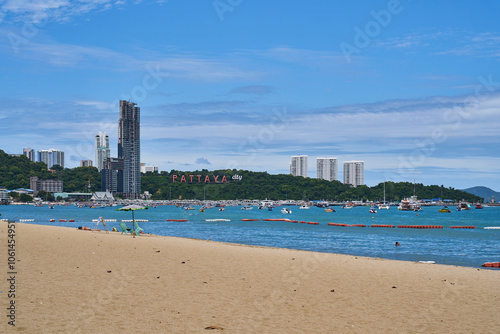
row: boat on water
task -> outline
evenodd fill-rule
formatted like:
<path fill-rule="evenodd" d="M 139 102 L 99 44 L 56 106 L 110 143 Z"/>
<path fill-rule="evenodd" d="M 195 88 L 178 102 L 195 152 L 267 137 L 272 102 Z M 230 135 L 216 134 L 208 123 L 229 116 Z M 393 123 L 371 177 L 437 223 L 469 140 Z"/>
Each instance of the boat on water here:
<path fill-rule="evenodd" d="M 223 207 L 219 207 L 219 211 L 225 211 L 225 208 Z"/>
<path fill-rule="evenodd" d="M 456 207 L 462 209 L 459 211 L 466 210 L 470 210 L 471 208 L 470 204 L 466 202 L 459 202 L 458 206 Z"/>
<path fill-rule="evenodd" d="M 281 208 L 281 212 L 284 214 L 290 214 L 292 213 L 291 209 L 287 208 L 283 208 L 282 210 Z"/>
<path fill-rule="evenodd" d="M 304 204 L 300 206 L 299 209 L 310 209 L 310 207 L 305 204 Z"/>
<path fill-rule="evenodd" d="M 254 208 L 251 206 L 244 206 L 240 209 L 243 210 L 251 210 Z"/>
<path fill-rule="evenodd" d="M 398 210 L 403 211 L 420 211 L 421 209 L 419 205 L 418 204 L 417 198 L 416 196 L 412 196 L 409 198 L 404 199 L 399 203 Z"/>
<path fill-rule="evenodd" d="M 323 211 L 328 212 L 337 212 L 333 209 L 331 208 L 327 208 Z"/>
<path fill-rule="evenodd" d="M 483 205 L 479 204 L 478 203 L 475 207 L 475 209 L 482 209 L 485 207 Z"/>
<path fill-rule="evenodd" d="M 377 211 L 375 207 L 370 207 L 369 212 L 370 213 L 377 213 Z"/>
<path fill-rule="evenodd" d="M 354 205 L 353 203 L 347 203 L 345 204 L 340 208 L 345 209 L 351 209 L 355 206 Z"/>
<path fill-rule="evenodd" d="M 452 211 L 446 206 L 442 207 L 444 208 L 439 209 L 439 212 L 444 213 L 449 213 Z"/>
<path fill-rule="evenodd" d="M 386 210 L 390 209 L 390 207 L 389 203 L 386 202 L 386 196 L 385 185 L 385 181 L 384 184 L 384 199 L 382 203 L 378 203 L 376 206 L 377 209 L 388 209 Z"/>
<path fill-rule="evenodd" d="M 195 210 L 195 208 L 191 206 L 187 206 L 183 208 L 185 209 L 183 210 Z"/>

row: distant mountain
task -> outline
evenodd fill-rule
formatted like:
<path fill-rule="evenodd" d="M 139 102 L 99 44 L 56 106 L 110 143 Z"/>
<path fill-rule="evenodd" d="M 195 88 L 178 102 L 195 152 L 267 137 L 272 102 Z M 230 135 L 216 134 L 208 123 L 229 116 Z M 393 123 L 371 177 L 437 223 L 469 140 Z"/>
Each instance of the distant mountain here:
<path fill-rule="evenodd" d="M 496 202 L 500 201 L 500 192 L 497 192 L 487 187 L 481 186 L 475 186 L 477 187 L 472 187 L 467 189 L 463 189 L 463 191 L 470 193 L 483 198 L 485 202 L 489 202 L 491 201 L 491 197 L 494 196 L 495 202 Z"/>

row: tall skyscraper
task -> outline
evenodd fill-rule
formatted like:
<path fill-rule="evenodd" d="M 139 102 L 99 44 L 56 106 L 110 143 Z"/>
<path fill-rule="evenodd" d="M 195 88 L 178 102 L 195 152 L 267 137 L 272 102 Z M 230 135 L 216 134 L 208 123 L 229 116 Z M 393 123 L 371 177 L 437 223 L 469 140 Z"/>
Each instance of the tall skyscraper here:
<path fill-rule="evenodd" d="M 337 158 L 330 158 L 324 157 L 326 158 L 317 158 L 317 178 L 330 181 L 337 180 Z"/>
<path fill-rule="evenodd" d="M 130 198 L 137 198 L 141 192 L 140 152 L 140 108 L 134 103 L 122 100 L 120 102 L 120 115 L 118 129 L 118 158 L 123 159 L 123 193 Z"/>
<path fill-rule="evenodd" d="M 343 176 L 344 184 L 349 184 L 355 187 L 359 186 L 364 184 L 364 161 L 350 161 L 348 162 L 344 162 L 343 172 Z"/>
<path fill-rule="evenodd" d="M 300 176 L 307 177 L 308 173 L 308 156 L 306 155 L 301 155 L 299 156 L 292 156 L 292 159 L 290 165 L 290 174 L 294 176 Z"/>
<path fill-rule="evenodd" d="M 110 158 L 109 137 L 105 132 L 99 132 L 95 137 L 95 164 L 99 171 L 103 170 L 103 165 L 104 159 L 109 158 Z"/>
<path fill-rule="evenodd" d="M 46 167 L 50 169 L 53 165 L 58 165 L 64 168 L 64 152 L 56 149 L 52 149 L 48 150 L 44 150 L 38 151 L 38 159 L 36 159 L 40 162 L 43 162 L 48 166 Z"/>
<path fill-rule="evenodd" d="M 34 162 L 36 161 L 36 157 L 35 150 L 30 148 L 25 148 L 23 149 L 23 153 L 30 161 Z"/>

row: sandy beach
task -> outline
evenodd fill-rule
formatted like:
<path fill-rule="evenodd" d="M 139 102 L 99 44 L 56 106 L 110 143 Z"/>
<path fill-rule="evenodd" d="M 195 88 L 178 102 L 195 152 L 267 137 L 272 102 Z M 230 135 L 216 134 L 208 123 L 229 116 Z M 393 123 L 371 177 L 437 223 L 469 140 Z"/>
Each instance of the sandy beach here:
<path fill-rule="evenodd" d="M 134 238 L 115 232 L 92 232 L 69 228 L 15 223 L 15 327 L 9 325 L 9 284 L 7 243 L 8 235 L 7 222 L 1 222 L 1 297 L 2 315 L 1 332 L 50 333 L 341 333 L 497 333 L 500 326 L 500 271 L 416 263 L 282 249 L 225 244 L 208 240 L 197 240 L 149 235 Z"/>

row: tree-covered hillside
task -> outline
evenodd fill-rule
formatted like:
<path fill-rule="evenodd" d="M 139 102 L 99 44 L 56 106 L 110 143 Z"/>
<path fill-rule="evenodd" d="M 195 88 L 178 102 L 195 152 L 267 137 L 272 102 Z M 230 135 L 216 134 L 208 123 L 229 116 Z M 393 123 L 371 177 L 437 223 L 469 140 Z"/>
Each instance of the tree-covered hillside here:
<path fill-rule="evenodd" d="M 341 201 L 354 200 L 370 200 L 379 201 L 383 200 L 383 182 L 373 187 L 363 186 L 354 188 L 337 181 L 328 181 L 311 178 L 295 177 L 283 174 L 273 175 L 263 172 L 255 172 L 240 170 L 222 170 L 210 171 L 206 170 L 189 172 L 173 170 L 169 172 L 154 173 L 150 172 L 142 175 L 142 190 L 151 193 L 153 199 L 196 199 L 219 200 L 248 199 L 262 199 L 283 200 L 287 199 L 300 200 L 330 200 Z M 52 167 L 53 171 L 49 171 L 44 163 L 30 161 L 24 156 L 19 157 L 11 156 L 0 150 L 0 185 L 8 189 L 29 188 L 30 184 L 29 180 L 30 176 L 37 176 L 43 180 L 63 180 L 64 192 L 92 192 L 101 190 L 101 176 L 96 167 L 62 168 L 58 166 Z M 480 197 L 463 191 L 436 185 L 427 186 L 405 182 L 386 182 L 386 201 L 398 201 L 415 194 L 421 199 L 442 198 L 456 201 L 463 200 L 474 202 L 483 201 Z M 234 175 L 239 175 L 242 180 L 233 180 Z M 219 183 L 225 177 L 228 182 Z M 210 182 L 204 183 L 207 175 Z M 173 175 L 178 176 L 173 183 Z M 181 182 L 183 176 L 187 182 Z"/>
<path fill-rule="evenodd" d="M 8 189 L 26 188 L 30 188 L 30 176 L 37 176 L 42 180 L 63 180 L 63 188 L 65 192 L 80 192 L 99 191 L 101 187 L 101 176 L 96 167 L 62 168 L 59 166 L 54 166 L 52 171 L 47 170 L 47 164 L 40 162 L 33 162 L 24 156 L 19 157 L 11 156 L 0 150 L 0 185 Z M 87 187 L 90 179 L 90 189 Z"/>
<path fill-rule="evenodd" d="M 199 199 L 220 200 L 243 199 L 262 199 L 283 200 L 287 199 L 300 200 L 334 200 L 338 201 L 357 200 L 370 200 L 379 201 L 383 200 L 384 183 L 380 183 L 374 187 L 362 186 L 354 188 L 337 181 L 327 181 L 310 178 L 296 177 L 284 174 L 272 175 L 265 172 L 255 172 L 239 170 L 224 170 L 210 171 L 206 170 L 187 172 L 172 170 L 171 172 L 147 173 L 142 176 L 142 191 L 148 191 L 153 195 L 152 199 Z M 421 199 L 443 198 L 457 201 L 462 200 L 473 202 L 482 201 L 479 197 L 462 191 L 437 185 L 427 186 L 405 182 L 386 182 L 386 201 L 398 201 L 413 195 L 415 190 L 415 195 Z M 224 175 L 229 182 L 214 184 L 213 175 L 218 176 L 219 182 Z M 241 181 L 232 181 L 232 175 L 238 175 L 242 177 Z M 202 183 L 206 175 L 209 175 L 210 183 Z M 195 175 L 193 183 L 189 183 L 189 175 Z M 179 182 L 183 174 L 188 182 Z M 202 175 L 201 183 L 196 179 L 196 175 Z M 178 175 L 174 183 L 173 175 Z"/>

